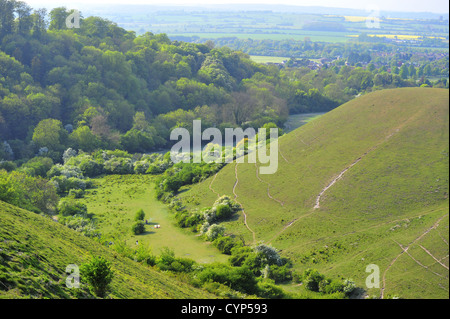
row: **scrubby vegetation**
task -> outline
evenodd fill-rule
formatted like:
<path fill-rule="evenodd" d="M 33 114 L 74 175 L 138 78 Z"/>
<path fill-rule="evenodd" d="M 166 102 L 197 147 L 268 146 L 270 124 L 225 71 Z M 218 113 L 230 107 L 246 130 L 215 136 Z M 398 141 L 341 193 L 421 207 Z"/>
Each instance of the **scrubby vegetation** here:
<path fill-rule="evenodd" d="M 292 271 L 290 262 L 285 258 L 281 258 L 278 252 L 272 247 L 262 244 L 251 247 L 241 245 L 233 249 L 228 263 L 197 264 L 193 259 L 177 257 L 171 249 L 165 247 L 159 256 L 154 255 L 150 249 L 141 244 L 133 250 L 121 241 L 111 246 L 117 252 L 129 258 L 148 266 L 157 268 L 161 271 L 166 271 L 196 287 L 203 288 L 210 292 L 222 297 L 242 298 L 246 296 L 252 295 L 264 298 L 305 298 L 302 294 L 295 294 L 287 292 L 276 283 L 284 283 L 294 280 L 305 285 L 307 290 L 318 293 L 318 296 L 325 294 L 332 295 L 337 298 L 345 298 L 351 295 L 355 288 L 354 283 L 350 280 L 339 280 L 326 278 L 313 269 L 308 269 L 302 274 L 297 274 Z"/>
<path fill-rule="evenodd" d="M 18 171 L 8 172 L 4 170 L 0 170 L 0 200 L 37 213 L 46 213 L 50 211 L 55 210 L 58 203 L 57 189 L 51 182 L 39 176 L 29 176 L 28 174 Z"/>
<path fill-rule="evenodd" d="M 106 260 L 102 257 L 95 256 L 87 263 L 85 263 L 80 266 L 80 270 L 81 280 L 83 280 L 89 284 L 90 288 L 94 293 L 96 295 L 100 297 L 104 297 L 111 282 L 113 278 L 114 274 L 113 270 L 111 268 L 111 263 Z"/>
<path fill-rule="evenodd" d="M 180 162 L 167 169 L 158 179 L 155 186 L 157 198 L 165 202 L 169 202 L 172 197 L 184 186 L 193 184 L 204 180 L 222 168 L 225 165 L 221 163 L 207 163 L 203 162 L 199 163 L 186 163 Z"/>

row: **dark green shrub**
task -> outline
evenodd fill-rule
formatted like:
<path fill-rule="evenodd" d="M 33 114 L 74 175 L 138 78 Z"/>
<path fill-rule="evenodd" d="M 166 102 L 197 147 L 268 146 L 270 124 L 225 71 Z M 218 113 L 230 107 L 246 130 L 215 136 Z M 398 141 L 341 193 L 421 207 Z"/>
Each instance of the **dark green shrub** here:
<path fill-rule="evenodd" d="M 219 249 L 223 254 L 231 255 L 231 252 L 233 248 L 238 246 L 241 247 L 242 243 L 237 241 L 233 238 L 229 236 L 222 236 L 217 238 L 217 239 L 213 241 L 213 245 Z"/>
<path fill-rule="evenodd" d="M 76 177 L 72 177 L 68 178 L 67 177 L 63 175 L 58 175 L 60 176 L 55 176 L 51 178 L 51 180 L 54 184 L 56 187 L 58 193 L 62 194 L 67 193 L 72 189 L 80 189 L 84 190 L 92 186 L 92 182 L 81 179 Z"/>
<path fill-rule="evenodd" d="M 70 189 L 69 192 L 68 196 L 76 199 L 83 198 L 85 193 L 83 189 Z"/>
<path fill-rule="evenodd" d="M 148 170 L 149 164 L 147 162 L 141 161 L 139 162 L 135 162 L 134 165 L 134 170 L 135 174 L 146 174 L 147 170 Z"/>
<path fill-rule="evenodd" d="M 231 252 L 231 256 L 229 259 L 229 263 L 233 266 L 242 266 L 248 257 L 248 256 L 252 254 L 253 252 L 252 248 L 248 247 L 249 246 L 246 246 L 242 247 L 236 247 L 232 248 Z"/>
<path fill-rule="evenodd" d="M 103 165 L 89 157 L 85 157 L 78 166 L 84 176 L 89 177 L 95 177 L 100 175 L 103 174 Z"/>
<path fill-rule="evenodd" d="M 131 230 L 134 235 L 138 235 L 143 233 L 145 230 L 145 225 L 143 221 L 141 220 L 137 221 L 132 225 L 132 226 Z"/>
<path fill-rule="evenodd" d="M 145 214 L 143 210 L 141 209 L 140 209 L 136 212 L 135 217 L 135 221 L 139 221 L 139 220 L 143 221 L 145 217 Z"/>
<path fill-rule="evenodd" d="M 217 219 L 222 220 L 226 219 L 232 216 L 233 212 L 230 206 L 223 204 L 216 206 L 216 215 Z"/>
<path fill-rule="evenodd" d="M 151 249 L 150 249 L 144 245 L 138 245 L 133 255 L 130 251 L 128 254 L 131 258 L 138 262 L 142 262 L 143 263 L 151 266 L 155 265 L 156 261 L 156 257 L 151 253 Z"/>
<path fill-rule="evenodd" d="M 85 263 L 80 266 L 80 273 L 82 282 L 87 282 L 94 294 L 100 297 L 104 297 L 109 286 L 113 278 L 114 274 L 111 268 L 111 264 L 102 257 L 98 257 L 94 256 L 89 263 Z"/>
<path fill-rule="evenodd" d="M 32 176 L 37 176 L 46 177 L 47 172 L 51 169 L 53 165 L 53 161 L 51 158 L 38 156 L 31 159 L 26 163 L 21 166 L 21 169 L 26 168 L 33 172 Z"/>
<path fill-rule="evenodd" d="M 163 172 L 159 166 L 154 164 L 150 164 L 147 170 L 146 171 L 147 174 L 155 175 L 159 174 Z"/>
<path fill-rule="evenodd" d="M 14 162 L 10 161 L 6 161 L 0 160 L 0 170 L 4 169 L 5 170 L 8 172 L 10 172 L 16 169 L 17 167 L 17 166 Z"/>
<path fill-rule="evenodd" d="M 356 288 L 356 287 L 355 283 L 351 280 L 349 279 L 345 279 L 343 283 L 343 291 L 347 296 L 351 295 Z"/>
<path fill-rule="evenodd" d="M 313 269 L 308 269 L 304 272 L 303 277 L 303 283 L 307 289 L 313 291 L 318 292 L 319 290 L 319 285 L 321 281 L 325 279 L 324 275 L 320 274 L 317 270 Z"/>
<path fill-rule="evenodd" d="M 345 291 L 344 290 L 344 285 L 338 281 L 332 280 L 333 281 L 328 281 L 328 284 L 323 287 L 323 285 L 322 283 L 321 291 L 327 294 L 331 294 L 341 292 Z"/>
<path fill-rule="evenodd" d="M 260 297 L 268 299 L 280 299 L 286 296 L 283 290 L 279 287 L 275 285 L 272 281 L 268 280 L 265 280 L 263 281 L 258 282 L 258 291 L 257 295 Z"/>
<path fill-rule="evenodd" d="M 58 213 L 63 216 L 72 216 L 76 214 L 81 215 L 83 215 L 82 216 L 87 214 L 87 206 L 84 204 L 76 201 L 72 198 L 68 197 L 69 198 L 64 198 L 60 200 L 57 209 Z"/>
<path fill-rule="evenodd" d="M 192 260 L 187 258 L 176 258 L 170 265 L 169 270 L 176 272 L 188 272 L 192 271 L 192 268 L 195 263 L 196 262 Z"/>
<path fill-rule="evenodd" d="M 108 174 L 133 174 L 134 172 L 132 161 L 130 158 L 122 157 L 114 157 L 104 162 L 104 172 Z"/>
<path fill-rule="evenodd" d="M 211 282 L 217 282 L 225 285 L 235 290 L 246 293 L 251 294 L 255 294 L 258 290 L 257 281 L 253 273 L 246 267 L 231 267 L 227 265 L 221 264 L 218 264 L 206 267 L 196 276 L 202 283 Z"/>
<path fill-rule="evenodd" d="M 161 254 L 157 260 L 156 259 L 156 264 L 160 270 L 167 270 L 177 272 L 190 272 L 195 264 L 195 261 L 187 258 L 176 258 L 173 250 L 169 248 L 164 247 Z"/>
<path fill-rule="evenodd" d="M 289 269 L 289 265 L 286 264 L 282 266 L 275 265 L 271 265 L 269 268 L 268 278 L 269 278 L 275 281 L 275 283 L 278 283 L 287 281 L 291 281 L 293 278 L 292 272 L 290 268 Z"/>
<path fill-rule="evenodd" d="M 175 262 L 175 255 L 174 251 L 167 247 L 164 247 L 158 260 L 158 264 L 163 264 L 167 266 L 169 266 L 174 260 Z"/>

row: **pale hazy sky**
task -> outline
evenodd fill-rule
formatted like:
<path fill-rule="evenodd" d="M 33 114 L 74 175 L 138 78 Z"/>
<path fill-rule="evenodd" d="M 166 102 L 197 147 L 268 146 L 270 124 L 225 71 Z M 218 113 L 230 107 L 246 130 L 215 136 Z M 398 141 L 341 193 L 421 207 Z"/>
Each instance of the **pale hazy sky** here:
<path fill-rule="evenodd" d="M 183 0 L 103 0 L 23 0 L 34 8 L 65 6 L 69 8 L 75 8 L 82 9 L 83 6 L 99 6 L 103 5 L 107 6 L 111 4 L 137 4 L 160 5 L 168 5 L 172 4 L 183 5 L 193 5 L 232 4 L 236 3 L 243 4 L 280 4 L 304 6 L 317 6 L 360 9 L 365 10 L 376 5 L 382 11 L 428 12 L 441 13 L 449 13 L 449 4 L 448 0 L 351 0 Z"/>

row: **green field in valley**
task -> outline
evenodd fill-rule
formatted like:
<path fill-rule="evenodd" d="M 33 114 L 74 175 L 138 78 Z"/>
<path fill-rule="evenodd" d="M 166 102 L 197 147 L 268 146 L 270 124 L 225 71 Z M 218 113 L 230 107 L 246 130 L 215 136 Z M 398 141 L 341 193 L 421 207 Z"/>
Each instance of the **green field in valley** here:
<path fill-rule="evenodd" d="M 159 255 L 162 247 L 167 247 L 173 250 L 177 256 L 193 259 L 200 263 L 226 261 L 226 256 L 222 254 L 214 247 L 191 232 L 182 229 L 176 226 L 167 206 L 157 200 L 154 194 L 154 178 L 149 175 L 112 175 L 94 180 L 99 187 L 88 191 L 84 198 L 79 200 L 87 205 L 89 212 L 93 213 L 98 230 L 105 239 L 113 242 L 124 241 L 131 247 L 135 246 L 137 240 L 139 245 L 144 245 L 152 249 L 153 254 Z M 132 234 L 131 230 L 136 212 L 142 208 L 149 225 L 145 225 L 145 233 L 138 235 Z M 155 228 L 154 225 L 160 225 L 160 228 Z"/>

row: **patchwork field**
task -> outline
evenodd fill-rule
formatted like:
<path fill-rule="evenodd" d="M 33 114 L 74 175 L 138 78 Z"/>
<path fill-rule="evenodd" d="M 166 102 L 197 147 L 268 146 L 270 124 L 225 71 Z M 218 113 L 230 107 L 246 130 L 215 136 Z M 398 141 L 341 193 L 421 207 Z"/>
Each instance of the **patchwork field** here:
<path fill-rule="evenodd" d="M 279 139 L 279 169 L 274 175 L 260 175 L 257 170 L 258 164 L 229 164 L 216 175 L 180 194 L 179 197 L 193 209 L 210 206 L 219 195 L 230 195 L 242 204 L 244 209 L 238 220 L 224 223 L 228 232 L 245 237 L 246 243 L 261 242 L 271 244 L 293 260 L 297 269 L 302 270 L 311 267 L 333 277 L 352 278 L 370 297 L 433 298 L 448 298 L 448 206 L 448 153 L 448 91 L 439 89 L 405 88 L 379 91 L 358 98 L 316 119 Z M 366 266 L 376 264 L 380 272 L 380 288 L 366 288 Z"/>
<path fill-rule="evenodd" d="M 390 36 L 397 35 L 398 39 L 412 39 L 409 35 L 423 37 L 441 37 L 445 38 L 448 33 L 448 24 L 442 23 L 437 14 L 422 14 L 390 12 L 385 12 L 382 17 L 375 11 L 352 11 L 347 13 L 335 12 L 331 8 L 325 12 L 315 11 L 310 8 L 292 7 L 283 9 L 279 6 L 269 6 L 264 10 L 244 6 L 239 10 L 228 11 L 217 7 L 190 9 L 186 7 L 180 10 L 159 10 L 149 7 L 140 7 L 138 11 L 131 12 L 131 7 L 112 7 L 107 10 L 102 8 L 103 13 L 117 21 L 119 25 L 135 31 L 139 34 L 149 31 L 153 33 L 165 33 L 172 37 L 197 37 L 207 39 L 227 38 L 234 37 L 241 39 L 262 40 L 260 39 L 304 41 L 305 37 L 313 41 L 340 43 L 348 41 L 352 35 L 377 32 L 367 22 L 376 17 L 382 26 L 379 31 Z"/>

